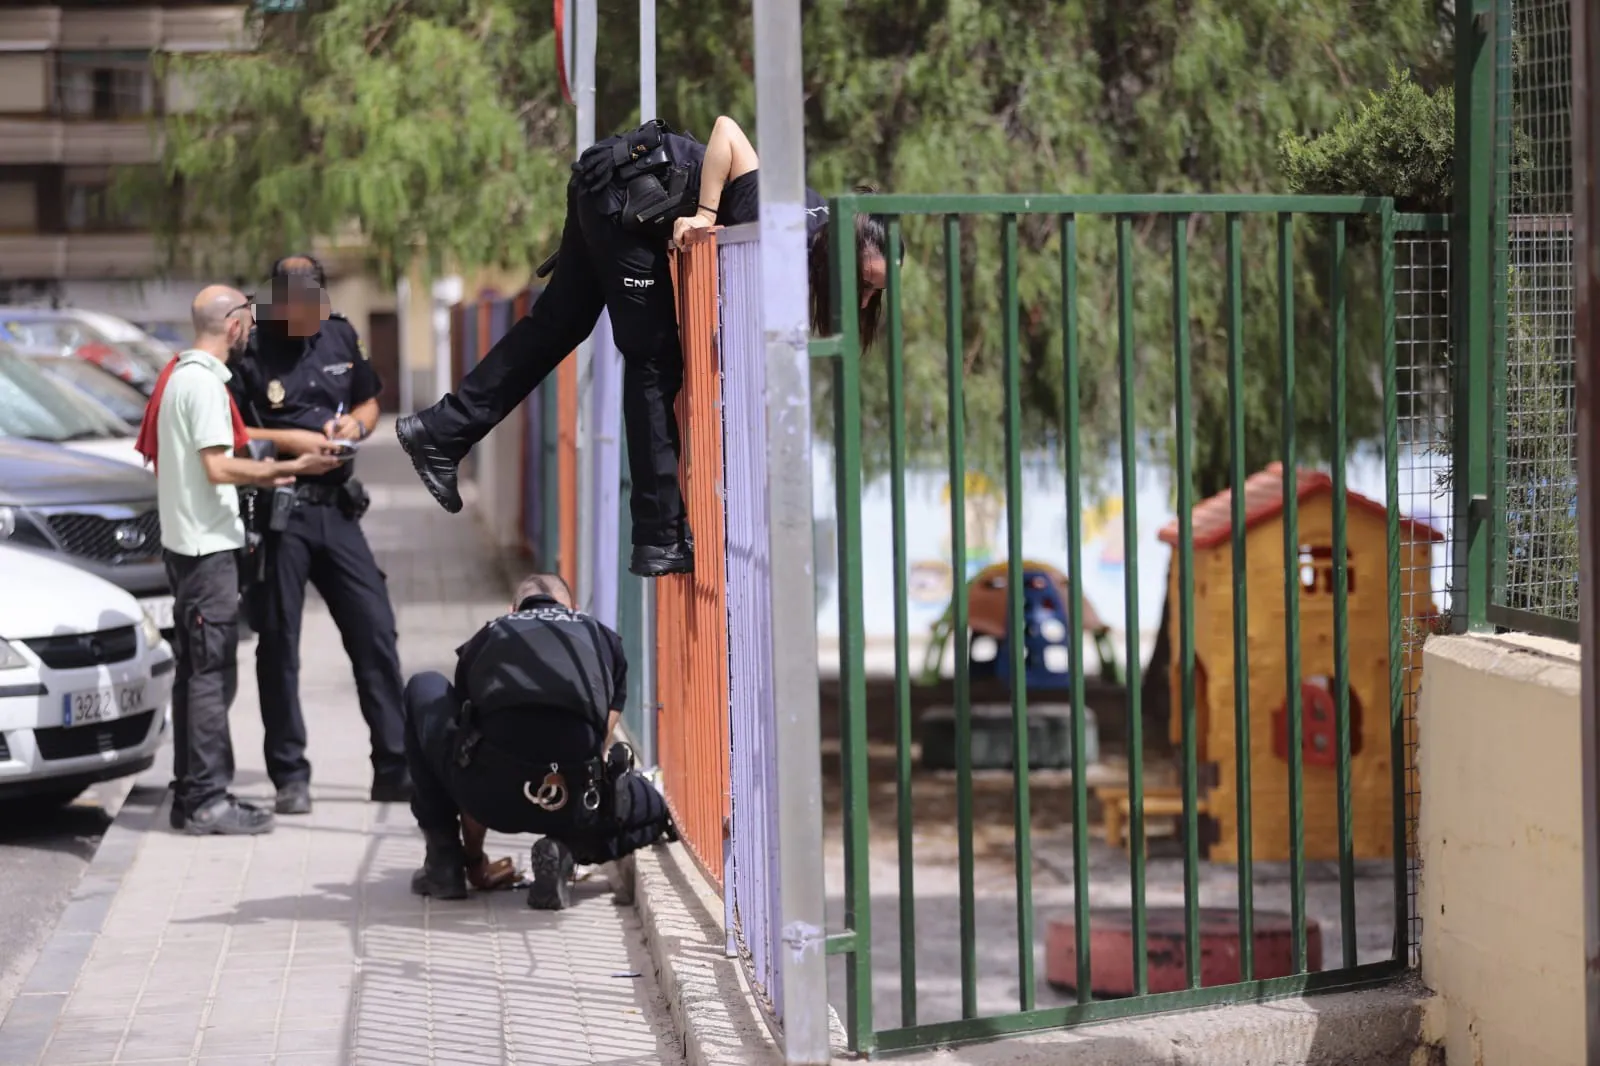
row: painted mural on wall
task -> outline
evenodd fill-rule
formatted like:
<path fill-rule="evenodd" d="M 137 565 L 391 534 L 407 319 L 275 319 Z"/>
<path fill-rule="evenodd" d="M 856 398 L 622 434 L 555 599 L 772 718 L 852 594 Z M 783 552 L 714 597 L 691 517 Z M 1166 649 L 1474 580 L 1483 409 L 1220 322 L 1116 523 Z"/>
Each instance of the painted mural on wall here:
<path fill-rule="evenodd" d="M 1115 647 L 1122 649 L 1130 617 L 1123 598 L 1126 569 L 1132 559 L 1138 573 L 1137 626 L 1146 658 L 1159 628 L 1171 552 L 1156 534 L 1174 515 L 1172 486 L 1167 471 L 1151 465 L 1140 470 L 1133 492 L 1136 550 L 1130 550 L 1125 528 L 1129 497 L 1115 481 L 1097 498 L 1086 500 L 1082 513 L 1083 561 L 1081 580 L 1084 596 L 1110 628 Z M 942 469 L 907 472 L 906 499 L 908 619 L 914 645 L 948 609 L 953 589 L 949 477 Z M 886 476 L 864 485 L 862 502 L 864 621 L 868 643 L 892 640 L 895 631 L 891 488 Z M 1066 504 L 1062 473 L 1050 462 L 1036 458 L 1024 464 L 1023 556 L 1051 564 L 1071 576 L 1066 540 Z M 1007 538 L 1004 487 L 980 472 L 968 472 L 965 483 L 966 581 L 986 566 L 1005 561 Z M 837 570 L 830 560 L 836 535 L 832 454 L 820 444 L 813 457 L 814 512 L 818 522 L 818 633 L 824 640 L 838 636 Z M 1431 469 L 1404 456 L 1401 463 L 1401 511 L 1445 529 L 1449 501 L 1433 497 Z M 1385 497 L 1382 461 L 1368 455 L 1351 463 L 1347 475 L 1350 488 L 1378 499 Z M 1436 550 L 1436 589 L 1442 593 L 1448 548 Z"/>

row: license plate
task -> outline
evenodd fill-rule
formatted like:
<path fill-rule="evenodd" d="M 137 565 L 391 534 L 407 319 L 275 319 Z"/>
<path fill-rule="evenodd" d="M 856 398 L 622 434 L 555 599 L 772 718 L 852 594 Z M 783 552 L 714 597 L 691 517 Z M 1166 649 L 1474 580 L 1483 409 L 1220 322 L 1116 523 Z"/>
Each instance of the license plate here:
<path fill-rule="evenodd" d="M 110 687 L 65 694 L 63 698 L 63 726 L 70 727 L 109 721 L 138 711 L 145 704 L 145 687 L 143 681 Z"/>
<path fill-rule="evenodd" d="M 174 623 L 174 598 L 169 596 L 139 600 L 141 608 L 147 612 L 155 622 L 158 628 L 164 630 L 172 628 Z"/>

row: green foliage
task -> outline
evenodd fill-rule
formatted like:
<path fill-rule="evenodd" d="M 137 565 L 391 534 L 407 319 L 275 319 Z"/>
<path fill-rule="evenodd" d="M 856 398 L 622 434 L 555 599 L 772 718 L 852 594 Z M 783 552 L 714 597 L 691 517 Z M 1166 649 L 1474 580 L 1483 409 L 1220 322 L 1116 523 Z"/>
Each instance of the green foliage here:
<path fill-rule="evenodd" d="M 1496 551 L 1505 561 L 1503 581 L 1495 600 L 1503 606 L 1570 620 L 1578 619 L 1578 570 L 1579 558 L 1573 386 L 1570 340 L 1551 326 L 1561 318 L 1547 312 L 1527 311 L 1510 316 L 1504 394 L 1506 472 L 1503 499 L 1504 512 L 1497 533 Z"/>
<path fill-rule="evenodd" d="M 249 55 L 166 56 L 163 71 L 197 88 L 198 110 L 167 118 L 160 181 L 178 192 L 182 209 L 167 216 L 168 251 L 217 256 L 214 240 L 183 248 L 186 237 L 224 235 L 222 258 L 252 266 L 321 237 L 342 237 L 354 225 L 380 269 L 401 269 L 417 254 L 471 265 L 526 263 L 551 230 L 549 189 L 566 175 L 559 151 L 529 151 L 530 145 L 571 143 L 568 115 L 534 87 L 554 78 L 548 29 L 541 49 L 521 3 L 510 0 L 431 0 L 403 5 L 386 0 L 339 0 L 302 13 L 254 18 L 262 46 Z M 154 191 L 134 173 L 122 195 L 149 196 Z"/>
<path fill-rule="evenodd" d="M 1437 12 L 1412 0 L 1371 0 L 1355 7 L 1258 0 L 1022 0 L 1004 5 L 948 0 L 808 0 L 804 9 L 807 146 L 811 183 L 828 195 L 865 180 L 899 192 L 1275 192 L 1290 188 L 1274 150 L 1284 132 L 1327 129 L 1395 65 L 1436 72 L 1441 55 Z M 561 221 L 573 115 L 557 98 L 549 7 L 503 0 L 331 0 L 306 14 L 267 19 L 258 53 L 221 59 L 173 57 L 171 65 L 200 86 L 201 111 L 168 121 L 163 178 L 181 182 L 185 211 L 167 226 L 174 247 L 202 225 L 227 234 L 230 249 L 257 262 L 354 223 L 383 267 L 398 268 L 424 249 L 432 263 L 530 265 L 547 255 Z M 755 130 L 749 4 L 743 0 L 662 0 L 658 13 L 659 111 L 679 128 L 704 135 L 719 112 Z M 1030 216 L 1020 220 L 1020 339 L 1026 443 L 1059 448 L 1066 426 L 1062 410 L 1062 301 L 1057 220 Z M 905 220 L 906 407 L 914 457 L 939 462 L 944 452 L 946 366 L 943 243 L 939 219 Z M 968 374 L 966 420 L 975 465 L 997 468 L 1002 438 L 1000 244 L 996 218 L 962 220 L 962 360 Z M 1221 218 L 1198 217 L 1191 222 L 1189 272 L 1198 488 L 1214 492 L 1227 482 L 1225 264 Z M 1132 259 L 1135 393 L 1142 457 L 1166 463 L 1173 445 L 1170 232 L 1158 219 L 1137 219 Z M 1117 261 L 1113 221 L 1083 218 L 1079 237 L 1082 409 L 1075 431 L 1086 457 L 1111 457 L 1117 437 Z M 1275 238 L 1271 220 L 1251 217 L 1244 226 L 1242 307 L 1246 465 L 1253 470 L 1278 456 L 1283 414 L 1279 393 Z M 1296 410 L 1303 459 L 1316 459 L 1328 441 L 1326 267 L 1311 223 L 1299 223 L 1294 247 L 1299 358 Z M 596 123 L 601 134 L 637 121 L 636 12 L 631 0 L 600 0 Z M 1352 274 L 1350 375 L 1353 440 L 1375 432 L 1376 286 Z M 883 348 L 863 360 L 863 400 L 868 468 L 885 464 L 889 416 Z"/>
<path fill-rule="evenodd" d="M 1343 116 L 1329 130 L 1314 136 L 1284 132 L 1279 145 L 1280 163 L 1290 190 L 1297 193 L 1386 195 L 1394 198 L 1399 212 L 1442 213 L 1449 211 L 1454 167 L 1454 98 L 1450 86 L 1428 92 L 1399 67 L 1390 67 L 1386 90 L 1370 93 L 1367 102 Z"/>

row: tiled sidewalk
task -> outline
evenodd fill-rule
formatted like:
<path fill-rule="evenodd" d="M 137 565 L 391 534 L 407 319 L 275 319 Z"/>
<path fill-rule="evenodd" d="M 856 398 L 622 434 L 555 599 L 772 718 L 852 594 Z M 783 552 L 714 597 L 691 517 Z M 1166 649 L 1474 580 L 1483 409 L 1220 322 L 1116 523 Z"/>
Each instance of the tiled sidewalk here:
<path fill-rule="evenodd" d="M 368 803 L 368 745 L 346 658 L 326 609 L 312 598 L 301 648 L 316 810 L 309 818 L 281 818 L 274 834 L 251 839 L 191 838 L 167 830 L 164 765 L 143 778 L 0 1028 L 0 1066 L 133 1063 L 308 1066 L 525 1063 L 534 1066 L 679 1063 L 681 1049 L 651 972 L 635 911 L 615 905 L 603 876 L 578 884 L 576 907 L 561 913 L 528 911 L 522 891 L 493 893 L 457 903 L 424 901 L 410 895 L 407 882 L 423 851 L 407 807 Z M 386 422 L 363 453 L 360 472 L 375 500 L 364 526 L 390 579 L 405 670 L 450 669 L 454 648 L 484 621 L 505 609 L 506 582 L 481 550 L 471 517 L 445 515 L 415 482 Z M 266 799 L 251 644 L 241 648 L 241 689 L 232 717 L 241 796 Z M 512 854 L 525 867 L 529 841 L 491 838 L 489 854 Z"/>

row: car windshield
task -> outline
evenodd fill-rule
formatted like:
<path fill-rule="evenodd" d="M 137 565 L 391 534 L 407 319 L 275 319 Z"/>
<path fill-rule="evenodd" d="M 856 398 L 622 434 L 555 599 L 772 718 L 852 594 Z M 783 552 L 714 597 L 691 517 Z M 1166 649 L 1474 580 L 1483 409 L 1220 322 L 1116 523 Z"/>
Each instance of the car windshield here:
<path fill-rule="evenodd" d="M 142 419 L 147 402 L 143 394 L 110 372 L 78 358 L 45 355 L 31 357 L 32 364 L 49 375 L 64 382 L 102 404 L 123 421 L 133 423 Z"/>
<path fill-rule="evenodd" d="M 20 318 L 4 317 L 0 322 L 22 347 L 33 349 L 74 349 L 88 342 L 96 339 L 84 324 L 61 318 Z"/>
<path fill-rule="evenodd" d="M 13 352 L 0 350 L 0 434 L 58 443 L 71 441 L 125 437 L 131 435 L 127 426 L 89 399 L 77 395 L 67 386 L 54 380 Z"/>

